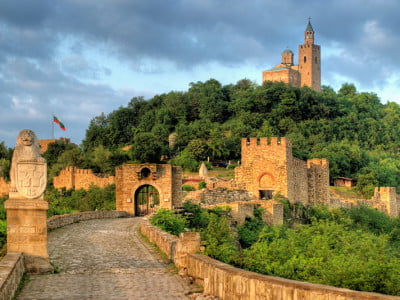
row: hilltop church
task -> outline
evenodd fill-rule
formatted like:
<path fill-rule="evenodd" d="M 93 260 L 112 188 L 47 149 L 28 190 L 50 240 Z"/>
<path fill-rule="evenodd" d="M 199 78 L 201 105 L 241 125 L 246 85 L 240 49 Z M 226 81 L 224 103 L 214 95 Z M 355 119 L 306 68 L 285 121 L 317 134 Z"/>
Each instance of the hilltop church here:
<path fill-rule="evenodd" d="M 304 45 L 299 45 L 298 52 L 298 65 L 294 65 L 294 55 L 292 51 L 288 49 L 284 50 L 282 54 L 282 62 L 273 68 L 262 73 L 262 82 L 269 81 L 277 82 L 278 81 L 284 82 L 294 87 L 308 86 L 316 91 L 321 91 L 321 63 L 320 46 L 315 44 L 314 43 L 314 31 L 310 21 L 309 21 L 304 34 Z"/>

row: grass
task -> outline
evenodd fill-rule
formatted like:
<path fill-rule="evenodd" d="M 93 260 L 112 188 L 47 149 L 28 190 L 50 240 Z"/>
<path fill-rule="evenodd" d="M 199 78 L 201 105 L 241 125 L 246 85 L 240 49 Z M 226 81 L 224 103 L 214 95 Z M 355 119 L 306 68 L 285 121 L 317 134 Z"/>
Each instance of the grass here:
<path fill-rule="evenodd" d="M 342 187 L 331 186 L 330 189 L 331 192 L 341 198 L 351 200 L 355 200 L 362 199 L 364 198 L 362 194 L 357 192 L 354 188 Z"/>
<path fill-rule="evenodd" d="M 14 295 L 12 299 L 17 299 L 18 295 L 19 295 L 26 284 L 29 280 L 29 275 L 24 273 L 18 286 L 17 290 L 16 290 Z"/>

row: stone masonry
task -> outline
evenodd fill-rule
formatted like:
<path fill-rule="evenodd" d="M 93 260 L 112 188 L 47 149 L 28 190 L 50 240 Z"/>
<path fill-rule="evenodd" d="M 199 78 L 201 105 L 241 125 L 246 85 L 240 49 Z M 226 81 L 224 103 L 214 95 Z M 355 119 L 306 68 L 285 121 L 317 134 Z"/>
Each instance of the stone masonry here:
<path fill-rule="evenodd" d="M 49 253 L 51 260 L 58 268 L 59 272 L 55 274 L 30 276 L 17 299 L 116 299 L 189 299 L 188 295 L 194 286 L 189 284 L 189 281 L 172 272 L 169 261 L 164 259 L 141 239 L 137 233 L 138 225 L 142 220 L 141 218 L 120 218 L 112 219 L 91 220 L 69 225 L 49 232 Z"/>
<path fill-rule="evenodd" d="M 116 210 L 125 211 L 130 215 L 135 215 L 136 213 L 137 191 L 144 186 L 150 186 L 157 190 L 159 197 L 159 208 L 165 208 L 172 209 L 173 207 L 180 206 L 182 201 L 182 193 L 181 189 L 182 183 L 182 168 L 166 164 L 125 164 L 116 168 Z"/>
<path fill-rule="evenodd" d="M 282 195 L 288 198 L 292 202 L 301 202 L 305 204 L 317 204 L 328 203 L 329 195 L 329 162 L 325 159 L 311 159 L 306 162 L 293 157 L 291 144 L 289 140 L 284 138 L 271 137 L 273 138 L 246 138 L 242 139 L 242 165 L 235 168 L 235 181 L 244 184 L 246 190 L 250 192 L 254 196 L 261 199 L 270 199 L 279 192 Z"/>
<path fill-rule="evenodd" d="M 108 185 L 115 183 L 115 178 L 116 177 L 104 174 L 100 174 L 96 175 L 89 169 L 80 169 L 76 167 L 68 167 L 61 171 L 59 175 L 53 178 L 53 183 L 54 187 L 58 189 L 62 188 L 71 189 L 83 189 L 88 190 L 91 185 L 95 185 L 102 188 Z"/>
<path fill-rule="evenodd" d="M 397 193 L 395 187 L 376 187 L 375 189 L 373 198 L 369 201 L 371 205 L 379 210 L 384 212 L 390 216 L 395 217 L 400 217 L 400 197 Z"/>

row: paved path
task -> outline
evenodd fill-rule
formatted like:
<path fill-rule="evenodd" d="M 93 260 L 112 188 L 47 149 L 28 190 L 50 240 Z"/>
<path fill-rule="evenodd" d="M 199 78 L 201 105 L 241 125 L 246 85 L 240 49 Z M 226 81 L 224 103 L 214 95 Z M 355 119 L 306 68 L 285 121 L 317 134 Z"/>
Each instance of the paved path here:
<path fill-rule="evenodd" d="M 29 276 L 29 280 L 25 285 L 17 299 L 154 299 L 189 299 L 184 295 L 190 292 L 190 285 L 182 278 L 172 272 L 171 266 L 155 251 L 137 236 L 137 226 L 141 218 L 120 218 L 85 221 L 54 230 L 49 233 L 49 253 L 51 261 L 60 269 L 58 274 Z"/>

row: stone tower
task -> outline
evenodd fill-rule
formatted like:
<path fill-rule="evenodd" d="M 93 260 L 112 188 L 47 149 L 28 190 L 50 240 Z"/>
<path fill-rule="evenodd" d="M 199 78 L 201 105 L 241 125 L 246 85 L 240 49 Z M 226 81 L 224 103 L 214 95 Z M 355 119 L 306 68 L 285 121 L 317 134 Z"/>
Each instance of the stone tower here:
<path fill-rule="evenodd" d="M 267 200 L 271 199 L 279 193 L 283 196 L 287 197 L 291 203 L 300 202 L 304 204 L 327 204 L 329 197 L 329 160 L 316 158 L 305 161 L 293 157 L 291 141 L 283 137 L 271 137 L 269 138 L 243 138 L 241 146 L 241 166 L 235 167 L 235 181 L 245 187 L 245 189 L 257 198 Z"/>
<path fill-rule="evenodd" d="M 321 63 L 320 46 L 315 44 L 314 43 L 314 31 L 310 22 L 309 21 L 304 34 L 304 44 L 299 46 L 298 52 L 299 54 L 298 58 L 299 64 L 299 71 L 301 75 L 301 86 L 308 86 L 317 91 L 321 91 Z"/>

